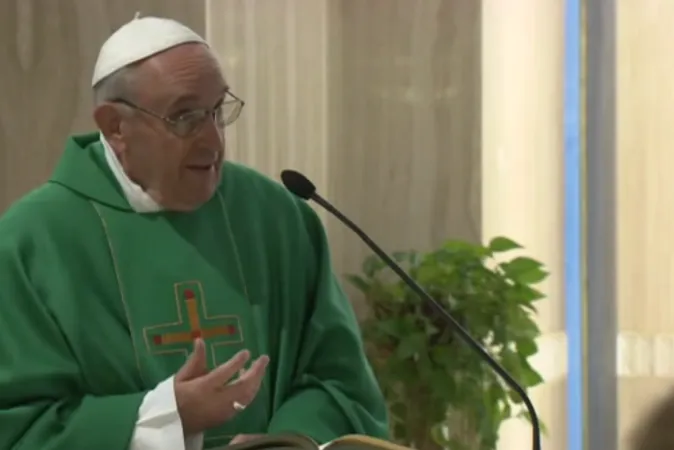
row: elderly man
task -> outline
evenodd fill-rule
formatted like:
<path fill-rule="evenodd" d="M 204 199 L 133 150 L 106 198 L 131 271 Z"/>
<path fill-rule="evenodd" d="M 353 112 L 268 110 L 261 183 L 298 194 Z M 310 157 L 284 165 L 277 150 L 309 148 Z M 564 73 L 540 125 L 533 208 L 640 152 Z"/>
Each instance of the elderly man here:
<path fill-rule="evenodd" d="M 386 406 L 365 356 L 354 315 L 333 273 L 324 230 L 313 211 L 278 185 L 248 168 L 224 161 L 224 128 L 238 117 L 244 104 L 228 84 L 206 42 L 191 30 L 173 20 L 138 17 L 116 31 L 101 48 L 93 78 L 95 105 L 93 116 L 100 132 L 71 137 L 50 180 L 14 204 L 0 220 L 0 449 L 53 450 L 199 449 L 215 448 L 263 434 L 293 432 L 324 442 L 349 433 L 387 437 Z"/>

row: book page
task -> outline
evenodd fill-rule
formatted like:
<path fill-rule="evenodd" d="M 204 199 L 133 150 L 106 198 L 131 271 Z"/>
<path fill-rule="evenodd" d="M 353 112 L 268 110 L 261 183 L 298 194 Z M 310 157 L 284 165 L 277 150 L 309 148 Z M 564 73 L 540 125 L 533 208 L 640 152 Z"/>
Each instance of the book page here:
<path fill-rule="evenodd" d="M 412 450 L 408 448 L 385 440 L 363 435 L 347 435 L 319 447 L 320 450 L 361 450 L 365 449 L 378 450 Z"/>
<path fill-rule="evenodd" d="M 312 439 L 301 435 L 288 434 L 286 435 L 269 435 L 240 444 L 230 445 L 224 448 L 227 450 L 317 450 L 318 446 Z"/>

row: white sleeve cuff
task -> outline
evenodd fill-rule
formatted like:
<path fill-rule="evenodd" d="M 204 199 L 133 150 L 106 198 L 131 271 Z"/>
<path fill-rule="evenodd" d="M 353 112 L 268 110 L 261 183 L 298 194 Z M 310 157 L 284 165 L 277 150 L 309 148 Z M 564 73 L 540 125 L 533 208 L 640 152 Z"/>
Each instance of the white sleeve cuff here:
<path fill-rule="evenodd" d="M 201 450 L 203 446 L 203 434 L 185 437 L 183 433 L 182 424 L 177 409 L 174 388 L 174 378 L 170 377 L 162 382 L 153 390 L 146 395 L 139 409 L 136 426 L 129 450 Z"/>

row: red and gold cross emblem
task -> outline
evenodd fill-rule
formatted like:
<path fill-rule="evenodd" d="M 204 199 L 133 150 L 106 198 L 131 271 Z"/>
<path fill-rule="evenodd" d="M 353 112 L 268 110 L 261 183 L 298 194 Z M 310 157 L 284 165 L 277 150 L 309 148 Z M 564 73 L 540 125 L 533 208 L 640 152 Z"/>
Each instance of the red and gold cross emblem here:
<path fill-rule="evenodd" d="M 179 283 L 175 285 L 175 296 L 179 321 L 145 328 L 144 335 L 147 346 L 151 353 L 156 354 L 179 353 L 190 354 L 195 338 L 203 338 L 215 359 L 214 347 L 222 345 L 229 345 L 243 342 L 238 316 L 228 315 L 208 316 L 202 286 L 198 281 Z"/>

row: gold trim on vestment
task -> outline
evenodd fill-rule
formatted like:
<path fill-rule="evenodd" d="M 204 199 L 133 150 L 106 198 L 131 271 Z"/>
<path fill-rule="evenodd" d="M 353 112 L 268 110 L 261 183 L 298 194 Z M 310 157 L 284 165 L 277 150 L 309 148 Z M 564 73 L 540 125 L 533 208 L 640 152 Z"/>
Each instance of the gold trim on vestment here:
<path fill-rule="evenodd" d="M 114 248 L 107 223 L 103 216 L 99 205 L 93 201 L 89 200 L 97 214 L 101 222 L 102 226 L 108 245 L 117 283 L 120 299 L 126 316 L 127 324 L 131 333 L 131 339 L 139 374 L 145 385 L 149 385 L 148 381 L 144 375 L 140 362 L 140 356 L 135 337 L 135 328 L 132 323 L 130 311 L 125 297 L 124 288 Z M 244 292 L 244 296 L 251 307 L 251 319 L 254 323 L 254 314 L 252 310 L 253 306 L 251 302 L 239 254 L 238 248 L 227 212 L 225 203 L 219 191 L 216 191 L 226 225 L 229 238 L 232 244 L 237 267 Z M 225 439 L 233 439 L 237 434 L 219 434 L 221 435 L 204 436 L 204 442 Z M 264 377 L 261 384 L 260 391 L 270 393 L 267 384 L 267 377 Z M 202 296 L 202 307 L 206 313 L 206 304 L 205 295 L 202 288 L 201 283 L 199 283 L 200 292 Z M 271 418 L 267 403 L 263 402 L 264 413 L 269 421 Z M 238 320 L 241 339 L 240 343 L 244 342 L 243 328 L 241 325 L 241 320 Z M 214 347 L 218 344 L 212 344 L 211 350 L 214 363 L 215 361 L 215 352 Z M 148 345 L 145 329 L 150 327 L 144 327 L 143 330 L 146 345 Z M 253 329 L 251 336 L 256 339 L 255 331 Z M 188 358 L 188 351 L 184 350 L 185 357 Z M 173 288 L 176 289 L 180 283 L 176 283 Z M 181 314 L 180 307 L 177 312 Z M 176 294 L 176 302 L 179 298 Z M 182 316 L 178 317 L 182 322 Z M 234 344 L 234 342 L 225 344 Z M 223 345 L 226 343 L 217 343 Z"/>
<path fill-rule="evenodd" d="M 143 335 L 148 353 L 154 355 L 182 353 L 186 359 L 189 355 L 188 349 L 153 350 L 150 341 L 150 333 L 159 329 L 184 325 L 185 321 L 182 315 L 182 309 L 180 303 L 181 297 L 179 288 L 183 285 L 188 284 L 194 284 L 199 291 L 201 301 L 199 305 L 194 304 L 195 309 L 200 306 L 202 313 L 195 312 L 207 320 L 216 320 L 220 319 L 224 320 L 231 319 L 235 319 L 237 324 L 237 333 L 240 339 L 223 342 L 208 343 L 205 339 L 206 346 L 210 348 L 211 357 L 214 367 L 226 361 L 217 361 L 215 351 L 217 346 L 225 346 L 244 343 L 244 338 L 243 327 L 239 315 L 222 315 L 210 316 L 207 311 L 207 305 L 205 293 L 201 282 L 197 280 L 191 280 L 182 282 L 174 283 L 174 289 L 176 306 L 178 317 L 178 321 L 171 322 L 143 327 Z M 191 323 L 190 326 L 193 331 L 198 324 Z"/>
<path fill-rule="evenodd" d="M 98 204 L 90 200 L 90 202 L 98 216 L 101 222 L 108 245 L 118 287 L 119 295 L 126 317 L 128 327 L 131 332 L 130 335 L 135 356 L 137 366 L 141 380 L 148 386 L 148 381 L 145 377 L 140 362 L 140 355 L 137 349 L 137 344 L 135 338 L 134 328 L 132 324 L 130 312 L 125 297 L 125 293 L 113 245 L 111 240 L 107 223 L 100 210 Z"/>

